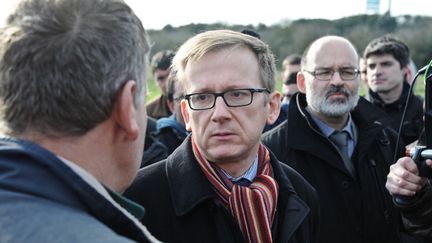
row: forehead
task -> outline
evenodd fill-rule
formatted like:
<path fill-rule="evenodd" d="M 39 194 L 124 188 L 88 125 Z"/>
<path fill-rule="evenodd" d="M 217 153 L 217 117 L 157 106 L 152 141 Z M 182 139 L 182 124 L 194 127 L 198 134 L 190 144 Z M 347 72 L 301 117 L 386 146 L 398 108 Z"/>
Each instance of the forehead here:
<path fill-rule="evenodd" d="M 373 63 L 386 62 L 397 62 L 397 61 L 393 55 L 389 54 L 382 54 L 378 55 L 372 55 L 368 56 L 367 60 L 366 61 L 367 64 Z"/>
<path fill-rule="evenodd" d="M 345 41 L 339 40 L 331 40 L 327 41 L 324 41 L 313 44 L 309 50 L 307 57 L 307 65 L 312 68 L 319 67 L 341 67 L 346 66 L 357 67 L 359 61 L 357 53 L 351 44 Z"/>
<path fill-rule="evenodd" d="M 203 56 L 198 60 L 188 63 L 185 69 L 186 83 L 189 91 L 221 91 L 232 88 L 259 87 L 260 81 L 258 60 L 255 54 L 251 50 L 246 47 L 235 46 L 211 51 Z"/>

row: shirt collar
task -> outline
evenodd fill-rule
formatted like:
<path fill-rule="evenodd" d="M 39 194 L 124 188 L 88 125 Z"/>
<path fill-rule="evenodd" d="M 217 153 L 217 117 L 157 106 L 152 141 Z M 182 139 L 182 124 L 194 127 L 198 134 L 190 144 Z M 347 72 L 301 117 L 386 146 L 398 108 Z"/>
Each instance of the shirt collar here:
<path fill-rule="evenodd" d="M 331 135 L 337 130 L 329 126 L 312 113 L 310 113 L 311 116 L 314 121 L 321 131 L 327 138 Z M 348 120 L 345 126 L 344 127 L 341 131 L 345 131 L 349 134 L 349 138 L 352 139 L 354 139 L 355 138 L 354 133 L 354 129 L 351 115 L 352 114 L 348 113 Z"/>
<path fill-rule="evenodd" d="M 252 164 L 246 172 L 242 175 L 238 177 L 234 177 L 227 173 L 225 170 L 221 169 L 221 170 L 228 179 L 234 182 L 244 179 L 248 180 L 249 182 L 253 182 L 253 181 L 257 174 L 258 164 L 258 156 L 257 154 Z"/>

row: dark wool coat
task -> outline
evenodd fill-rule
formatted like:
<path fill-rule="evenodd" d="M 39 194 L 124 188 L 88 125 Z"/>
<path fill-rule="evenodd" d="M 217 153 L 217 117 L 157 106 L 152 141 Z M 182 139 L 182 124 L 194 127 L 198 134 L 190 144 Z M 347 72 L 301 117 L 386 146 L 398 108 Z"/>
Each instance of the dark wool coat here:
<path fill-rule="evenodd" d="M 392 243 L 399 242 L 398 232 L 401 226 L 400 216 L 392 203 L 392 199 L 385 187 L 386 179 L 395 149 L 396 134 L 394 130 L 386 128 L 378 121 L 382 120 L 381 111 L 362 98 L 351 115 L 358 132 L 358 141 L 351 159 L 356 171 L 356 178 L 350 176 L 336 148 L 322 133 L 305 109 L 306 105 L 306 95 L 298 93 L 291 100 L 288 116 L 288 120 L 263 135 L 263 142 L 272 150 L 279 160 L 285 162 L 306 178 L 318 192 L 321 210 L 320 237 L 320 242 L 381 243 Z M 398 151 L 402 154 L 402 147 Z"/>
<path fill-rule="evenodd" d="M 234 242 L 244 242 L 243 236 L 235 220 L 229 212 L 220 202 L 206 177 L 201 170 L 192 152 L 190 136 L 165 160 L 141 169 L 138 176 L 130 188 L 125 192 L 126 196 L 146 207 L 146 213 L 142 221 L 152 233 L 156 237 L 164 242 L 221 242 L 225 243 Z M 299 174 L 287 166 L 277 161 L 275 157 L 271 154 L 271 164 L 273 168 L 275 178 L 279 186 L 279 195 L 275 220 L 272 228 L 273 242 L 317 242 L 318 204 L 316 192 Z"/>

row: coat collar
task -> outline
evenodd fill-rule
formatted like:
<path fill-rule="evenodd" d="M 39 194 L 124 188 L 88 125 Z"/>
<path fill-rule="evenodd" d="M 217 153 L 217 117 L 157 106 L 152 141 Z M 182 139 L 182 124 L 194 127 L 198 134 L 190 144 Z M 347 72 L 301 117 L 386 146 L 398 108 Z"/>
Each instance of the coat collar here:
<path fill-rule="evenodd" d="M 190 135 L 180 146 L 172 155 L 167 158 L 166 169 L 170 191 L 173 201 L 174 208 L 177 215 L 181 216 L 186 214 L 199 204 L 209 200 L 213 200 L 217 197 L 209 182 L 200 168 L 193 154 Z M 285 173 L 283 173 L 281 165 L 274 155 L 270 153 L 271 163 L 276 181 L 278 182 L 280 195 L 278 203 L 278 208 L 280 202 L 286 202 L 289 196 L 293 196 L 298 197 L 290 181 Z"/>
<path fill-rule="evenodd" d="M 286 142 L 288 147 L 303 151 L 309 153 L 313 150 L 313 154 L 321 155 L 319 157 L 333 166 L 347 173 L 342 163 L 339 163 L 340 158 L 336 149 L 321 132 L 319 128 L 312 119 L 310 114 L 305 109 L 307 105 L 305 94 L 298 93 L 290 100 L 292 101 L 289 107 L 288 122 L 288 129 L 286 129 Z M 354 123 L 358 130 L 358 142 L 354 150 L 359 149 L 358 144 L 362 149 L 367 148 L 372 141 L 369 137 L 375 137 L 376 133 L 381 131 L 382 124 L 389 124 L 389 118 L 385 113 L 363 98 L 361 96 L 355 109 L 351 112 L 351 116 Z"/>

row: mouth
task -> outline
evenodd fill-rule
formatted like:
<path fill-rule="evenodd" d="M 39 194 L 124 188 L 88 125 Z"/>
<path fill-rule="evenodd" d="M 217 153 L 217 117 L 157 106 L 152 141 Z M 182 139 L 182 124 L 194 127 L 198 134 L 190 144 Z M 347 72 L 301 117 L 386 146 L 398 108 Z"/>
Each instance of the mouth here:
<path fill-rule="evenodd" d="M 348 94 L 344 92 L 331 92 L 327 94 L 327 98 L 334 97 L 338 98 L 340 97 L 347 98 L 348 96 Z"/>
<path fill-rule="evenodd" d="M 372 79 L 372 83 L 379 84 L 386 82 L 385 81 L 385 79 Z"/>
<path fill-rule="evenodd" d="M 235 135 L 235 134 L 231 132 L 227 132 L 223 131 L 225 132 L 216 132 L 211 134 L 211 138 L 212 137 L 219 140 L 225 140 L 230 138 Z"/>

